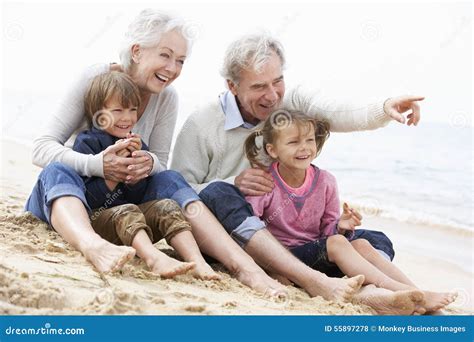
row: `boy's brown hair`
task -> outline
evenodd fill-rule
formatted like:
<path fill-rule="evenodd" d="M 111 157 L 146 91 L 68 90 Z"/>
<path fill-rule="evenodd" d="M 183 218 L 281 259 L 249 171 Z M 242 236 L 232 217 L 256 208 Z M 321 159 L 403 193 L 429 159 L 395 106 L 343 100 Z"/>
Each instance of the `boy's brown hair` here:
<path fill-rule="evenodd" d="M 280 109 L 271 114 L 263 123 L 262 128 L 254 130 L 246 139 L 244 145 L 244 151 L 251 165 L 259 167 L 266 170 L 268 167 L 263 160 L 271 158 L 266 149 L 266 144 L 274 144 L 278 136 L 279 131 L 287 127 L 292 124 L 296 124 L 299 129 L 309 129 L 309 125 L 314 126 L 316 146 L 317 147 L 316 156 L 320 153 L 325 142 L 330 137 L 329 126 L 327 122 L 314 119 L 299 111 Z M 263 136 L 263 141 L 261 147 L 257 146 L 256 138 L 259 136 Z M 260 150 L 265 151 L 265 156 L 260 155 Z"/>
<path fill-rule="evenodd" d="M 125 73 L 116 71 L 112 71 L 97 76 L 93 79 L 88 88 L 85 96 L 84 103 L 85 113 L 89 123 L 98 122 L 98 118 L 103 110 L 107 101 L 108 101 L 116 95 L 124 108 L 139 107 L 141 102 L 139 90 L 133 80 Z"/>

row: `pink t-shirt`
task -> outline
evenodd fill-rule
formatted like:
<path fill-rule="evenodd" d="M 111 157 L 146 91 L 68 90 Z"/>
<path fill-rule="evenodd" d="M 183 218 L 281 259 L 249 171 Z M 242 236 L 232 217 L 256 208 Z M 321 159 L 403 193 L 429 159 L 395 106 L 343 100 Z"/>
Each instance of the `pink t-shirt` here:
<path fill-rule="evenodd" d="M 302 186 L 296 189 L 288 186 L 279 175 L 276 163 L 273 163 L 270 169 L 275 182 L 275 187 L 271 192 L 261 196 L 247 196 L 246 200 L 251 204 L 254 214 L 265 221 L 270 232 L 286 247 L 295 247 L 336 233 L 336 228 L 340 213 L 340 206 L 336 180 L 333 175 L 312 165 L 306 171 L 305 181 Z"/>

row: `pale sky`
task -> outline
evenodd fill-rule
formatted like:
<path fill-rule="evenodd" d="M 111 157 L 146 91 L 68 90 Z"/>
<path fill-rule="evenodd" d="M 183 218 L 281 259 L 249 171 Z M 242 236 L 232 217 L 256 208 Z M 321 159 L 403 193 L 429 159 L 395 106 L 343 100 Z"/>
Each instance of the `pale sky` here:
<path fill-rule="evenodd" d="M 170 10 L 192 21 L 196 39 L 193 51 L 175 85 L 180 95 L 181 108 L 178 120 L 181 124 L 197 105 L 217 96 L 224 88 L 224 82 L 218 73 L 227 44 L 240 35 L 258 29 L 265 29 L 277 35 L 286 47 L 288 65 L 285 75 L 288 87 L 302 83 L 316 89 L 322 89 L 326 95 L 340 101 L 361 102 L 408 93 L 427 96 L 422 108 L 423 121 L 449 122 L 463 120 L 472 125 L 471 93 L 472 89 L 472 5 L 468 3 L 448 4 L 417 3 L 382 4 L 376 3 L 300 3 L 281 2 L 277 4 L 255 1 L 248 3 L 170 3 L 157 1 L 152 3 L 32 3 L 4 2 L 2 6 L 3 52 L 3 101 L 8 104 L 10 92 L 27 93 L 34 97 L 60 94 L 82 68 L 93 63 L 118 61 L 118 46 L 129 22 L 142 8 L 155 7 Z"/>

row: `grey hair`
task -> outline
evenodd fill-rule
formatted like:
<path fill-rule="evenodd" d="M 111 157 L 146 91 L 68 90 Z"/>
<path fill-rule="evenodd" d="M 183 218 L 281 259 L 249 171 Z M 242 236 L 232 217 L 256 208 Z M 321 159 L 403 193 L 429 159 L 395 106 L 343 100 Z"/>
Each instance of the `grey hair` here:
<path fill-rule="evenodd" d="M 252 34 L 244 36 L 231 43 L 226 52 L 223 65 L 221 69 L 221 76 L 228 80 L 232 81 L 233 83 L 238 84 L 240 79 L 240 72 L 244 69 L 251 69 L 257 72 L 259 72 L 263 66 L 268 60 L 272 53 L 275 53 L 280 58 L 282 67 L 284 69 L 286 60 L 283 47 L 279 40 L 266 33 L 260 34 Z"/>
<path fill-rule="evenodd" d="M 177 17 L 165 12 L 152 9 L 146 9 L 141 11 L 135 19 L 129 25 L 128 30 L 125 34 L 125 38 L 122 44 L 119 54 L 121 62 L 125 70 L 129 70 L 132 63 L 132 54 L 131 50 L 133 45 L 137 44 L 144 48 L 156 47 L 159 44 L 162 34 L 174 30 L 176 30 L 182 34 L 187 43 L 187 52 L 189 55 L 192 45 L 192 38 L 190 33 L 190 28 L 186 22 L 181 18 Z"/>

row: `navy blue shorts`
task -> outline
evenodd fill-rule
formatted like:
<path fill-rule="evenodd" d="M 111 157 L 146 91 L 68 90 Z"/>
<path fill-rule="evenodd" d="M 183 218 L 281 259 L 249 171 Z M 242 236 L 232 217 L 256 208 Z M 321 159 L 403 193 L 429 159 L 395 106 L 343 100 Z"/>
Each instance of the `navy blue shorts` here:
<path fill-rule="evenodd" d="M 331 277 L 342 277 L 346 275 L 340 270 L 336 264 L 329 261 L 327 249 L 327 238 L 317 240 L 295 247 L 289 249 L 291 253 L 308 266 Z M 381 232 L 372 230 L 358 229 L 352 237 L 347 240 L 352 241 L 358 239 L 366 239 L 373 247 L 389 257 L 392 261 L 394 257 L 394 250 L 391 242 L 385 234 Z"/>

